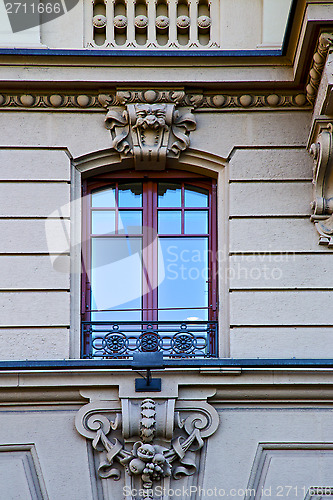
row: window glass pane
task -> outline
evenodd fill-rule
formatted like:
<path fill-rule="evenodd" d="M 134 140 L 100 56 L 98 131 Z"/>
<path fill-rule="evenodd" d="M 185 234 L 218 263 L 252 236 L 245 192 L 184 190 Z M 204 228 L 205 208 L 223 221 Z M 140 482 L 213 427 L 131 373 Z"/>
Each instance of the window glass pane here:
<path fill-rule="evenodd" d="M 185 211 L 185 234 L 208 234 L 208 211 Z"/>
<path fill-rule="evenodd" d="M 107 207 L 115 207 L 115 192 L 114 188 L 108 188 L 106 189 L 100 189 L 92 191 L 91 196 L 91 201 L 92 207 L 100 208 Z"/>
<path fill-rule="evenodd" d="M 159 311 L 158 319 L 173 321 L 178 320 L 183 321 L 190 320 L 195 321 L 208 319 L 208 309 L 199 309 L 199 307 L 208 307 L 208 238 L 161 238 L 159 241 L 161 245 L 163 257 L 159 256 L 158 267 L 158 271 L 161 276 L 165 273 L 164 279 L 158 287 L 158 306 L 160 309 L 167 308 L 185 308 L 182 310 Z"/>
<path fill-rule="evenodd" d="M 172 183 L 158 183 L 158 207 L 181 207 L 181 185 Z"/>
<path fill-rule="evenodd" d="M 185 207 L 208 207 L 208 190 L 202 188 L 196 187 L 192 187 L 186 186 L 185 189 Z"/>
<path fill-rule="evenodd" d="M 118 233 L 133 234 L 142 234 L 142 211 L 119 211 L 118 229 Z"/>
<path fill-rule="evenodd" d="M 115 232 L 115 211 L 92 211 L 92 234 L 106 234 Z"/>
<path fill-rule="evenodd" d="M 142 248 L 142 243 L 141 238 L 124 238 L 93 238 L 91 251 L 92 255 L 90 278 L 92 294 L 92 309 L 104 310 L 107 309 L 112 311 L 104 312 L 98 312 L 92 313 L 92 321 L 96 321 L 100 320 L 107 321 L 120 321 L 141 320 L 141 311 L 116 311 L 120 309 L 140 309 L 141 305 L 142 262 L 141 256 Z"/>
<path fill-rule="evenodd" d="M 158 234 L 181 234 L 181 211 L 158 211 Z"/>
<path fill-rule="evenodd" d="M 123 184 L 119 185 L 118 192 L 118 207 L 142 207 L 142 183 L 132 183 L 130 184 Z"/>

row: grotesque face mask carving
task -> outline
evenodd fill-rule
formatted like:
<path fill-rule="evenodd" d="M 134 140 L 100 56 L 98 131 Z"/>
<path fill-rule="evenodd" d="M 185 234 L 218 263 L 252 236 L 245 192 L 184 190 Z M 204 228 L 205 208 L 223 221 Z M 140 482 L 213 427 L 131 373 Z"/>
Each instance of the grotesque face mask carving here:
<path fill-rule="evenodd" d="M 149 128 L 157 130 L 157 129 L 166 127 L 166 109 L 165 105 L 153 104 L 155 105 L 141 104 L 137 104 L 136 107 L 137 120 L 133 128 L 141 128 L 145 129 Z"/>

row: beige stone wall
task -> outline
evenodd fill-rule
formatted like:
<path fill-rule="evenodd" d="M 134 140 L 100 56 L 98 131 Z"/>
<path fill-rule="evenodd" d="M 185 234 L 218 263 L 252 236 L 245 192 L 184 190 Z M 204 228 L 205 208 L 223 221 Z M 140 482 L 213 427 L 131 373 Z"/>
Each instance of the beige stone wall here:
<path fill-rule="evenodd" d="M 220 355 L 236 357 L 325 357 L 330 355 L 330 302 L 332 298 L 330 272 L 332 256 L 327 247 L 319 246 L 317 234 L 310 220 L 312 162 L 305 148 L 310 113 L 293 111 L 251 112 L 240 111 L 233 113 L 196 113 L 197 130 L 191 134 L 191 155 L 215 155 L 213 170 L 218 171 L 219 243 Z M 70 163 L 70 157 L 77 158 L 110 148 L 110 135 L 103 125 L 103 113 L 78 113 L 12 111 L 2 115 L 3 123 L 0 156 L 1 173 L 0 192 L 6 201 L 2 208 L 0 225 L 3 237 L 0 242 L 2 278 L 0 300 L 3 311 L 1 322 L 2 359 L 41 359 L 79 357 L 80 278 L 76 271 L 69 282 L 69 250 L 66 238 L 69 234 L 69 201 L 80 196 L 80 173 Z M 80 234 L 80 215 L 72 212 L 72 227 L 78 239 Z M 72 253 L 72 270 L 80 268 L 80 256 L 75 243 Z M 180 161 L 185 164 L 190 155 L 188 151 Z M 59 254 L 63 254 L 61 258 L 62 273 L 59 269 Z M 85 170 L 82 161 L 78 170 Z M 15 147 L 10 146 L 15 135 Z"/>
<path fill-rule="evenodd" d="M 69 185 L 70 173 L 70 161 L 65 151 L 48 149 L 23 147 L 24 148 L 0 148 L 0 196 L 3 201 L 0 223 L 1 230 L 0 257 L 1 286 L 0 297 L 1 308 L 0 333 L 2 349 L 1 359 L 56 359 L 68 357 L 69 331 L 69 298 L 70 294 L 69 271 L 69 255 L 63 254 L 61 258 L 65 272 L 60 273 L 54 269 L 50 256 L 50 250 L 54 259 L 65 250 L 55 232 L 50 248 L 46 240 L 45 223 L 48 216 L 60 206 L 68 204 L 70 199 Z M 59 219 L 54 218 L 51 222 L 57 233 Z M 63 213 L 65 225 L 69 223 L 69 213 Z"/>
<path fill-rule="evenodd" d="M 309 222 L 311 212 L 308 200 L 312 198 L 312 164 L 304 148 L 279 148 L 236 151 L 230 162 L 230 276 L 229 285 L 232 292 L 230 296 L 231 322 L 230 345 L 232 357 L 322 357 L 330 356 L 331 343 L 330 315 L 324 313 L 332 298 L 331 288 L 332 284 L 329 271 L 332 256 L 326 247 L 319 246 L 316 232 Z"/>
<path fill-rule="evenodd" d="M 103 169 L 118 169 L 120 158 L 111 149 L 110 132 L 104 128 L 105 109 L 77 103 L 58 107 L 28 98 L 1 99 L 0 141 L 0 360 L 66 360 L 62 369 L 48 369 L 0 366 L 0 500 L 112 500 L 124 498 L 122 488 L 131 481 L 117 458 L 120 481 L 98 477 L 98 466 L 111 456 L 116 437 L 128 452 L 140 438 L 140 404 L 145 397 L 168 410 L 154 422 L 154 434 L 159 427 L 168 426 L 169 435 L 157 436 L 170 451 L 172 438 L 191 436 L 194 430 L 201 449 L 192 446 L 187 456 L 197 466 L 193 474 L 179 480 L 166 478 L 166 485 L 179 488 L 193 486 L 204 489 L 164 496 L 163 500 L 216 498 L 317 500 L 333 496 L 310 493 L 311 486 L 331 487 L 333 465 L 332 374 L 330 368 L 302 368 L 238 366 L 169 368 L 152 372 L 155 377 L 161 377 L 162 392 L 135 393 L 136 370 L 70 366 L 67 359 L 79 357 L 80 329 L 80 254 L 81 218 L 80 203 L 68 204 L 81 196 L 81 178 Z M 119 85 L 184 86 L 227 88 L 243 88 L 232 106 L 215 105 L 194 109 L 198 128 L 190 133 L 191 145 L 177 160 L 169 161 L 171 167 L 214 171 L 218 180 L 219 301 L 219 332 L 220 356 L 238 358 L 332 358 L 332 249 L 318 245 L 318 233 L 310 221 L 312 194 L 312 161 L 306 150 L 312 121 L 312 110 L 290 95 L 283 105 L 265 104 L 265 96 L 254 105 L 247 95 L 254 81 L 256 88 L 290 88 L 294 78 L 299 93 L 298 69 L 278 64 L 222 65 L 207 58 L 206 66 L 196 67 L 191 60 L 163 60 L 159 67 L 151 58 L 130 67 L 125 58 L 99 63 L 35 59 L 36 65 L 15 58 L 6 60 L 2 67 L 3 86 L 23 89 L 18 94 L 36 92 L 36 81 L 48 93 L 84 92 Z M 262 24 L 266 14 L 273 22 L 271 0 L 222 0 L 220 17 L 223 48 L 252 49 L 273 41 L 266 36 L 273 33 Z M 8 43 L 23 46 L 32 41 L 59 48 L 82 48 L 87 42 L 85 27 L 88 21 L 81 1 L 70 14 Z M 332 2 L 315 1 L 304 17 L 313 26 L 319 16 L 323 25 L 330 23 Z M 313 33 L 303 29 L 302 37 L 309 42 Z M 96 444 L 106 424 L 107 435 Z M 303 67 L 305 53 L 296 56 Z M 189 412 L 192 424 L 183 425 Z M 316 106 L 317 119 L 324 110 Z M 6 33 L 0 32 L 0 44 Z"/>

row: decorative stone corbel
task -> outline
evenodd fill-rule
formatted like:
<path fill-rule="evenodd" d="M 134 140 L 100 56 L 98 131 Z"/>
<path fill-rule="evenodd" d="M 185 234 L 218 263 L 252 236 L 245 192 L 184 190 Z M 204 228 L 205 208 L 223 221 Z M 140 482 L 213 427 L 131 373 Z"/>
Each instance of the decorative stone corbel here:
<path fill-rule="evenodd" d="M 325 63 L 328 52 L 333 43 L 333 33 L 322 33 L 319 37 L 315 53 L 314 52 L 311 68 L 309 73 L 308 82 L 306 89 L 306 95 L 309 102 L 313 104 L 315 102 Z"/>
<path fill-rule="evenodd" d="M 197 456 L 204 444 L 204 440 L 211 436 L 218 428 L 219 418 L 215 409 L 204 401 L 189 402 L 172 399 L 156 401 L 152 399 L 137 400 L 121 399 L 121 410 L 105 401 L 98 401 L 86 405 L 79 410 L 76 417 L 76 428 L 80 434 L 90 440 L 99 457 L 98 475 L 102 479 L 120 480 L 124 470 L 124 486 L 128 492 L 142 490 L 145 500 L 154 500 L 154 489 L 158 486 L 168 492 L 172 481 L 194 475 L 198 468 Z M 167 500 L 168 495 L 162 497 Z"/>
<path fill-rule="evenodd" d="M 315 224 L 317 230 L 320 236 L 319 241 L 319 245 L 327 245 L 333 248 L 333 167 L 333 124 L 328 124 L 327 128 L 322 130 L 318 137 L 318 141 L 310 146 L 310 153 L 313 157 L 314 161 L 313 177 L 314 191 L 314 200 L 311 205 L 314 212 L 311 219 Z"/>
<path fill-rule="evenodd" d="M 112 148 L 119 152 L 122 158 L 134 156 L 135 168 L 139 170 L 146 169 L 161 170 L 165 168 L 167 157 L 176 158 L 190 145 L 189 133 L 196 129 L 196 121 L 194 115 L 187 109 L 181 112 L 175 109 L 175 103 L 126 103 L 125 108 L 109 107 L 105 120 L 105 126 L 110 130 L 112 139 Z"/>

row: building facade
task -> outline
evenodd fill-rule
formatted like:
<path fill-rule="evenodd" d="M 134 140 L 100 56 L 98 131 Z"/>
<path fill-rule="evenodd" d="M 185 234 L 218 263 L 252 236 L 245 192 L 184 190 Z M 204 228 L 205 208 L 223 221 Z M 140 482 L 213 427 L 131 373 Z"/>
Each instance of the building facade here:
<path fill-rule="evenodd" d="M 0 500 L 80 500 L 221 498 L 316 500 L 333 496 L 332 263 L 333 174 L 332 169 L 333 2 L 315 0 L 125 1 L 68 1 L 1 4 L 0 53 L 0 172 L 1 212 L 0 265 L 1 284 L 0 353 Z"/>

